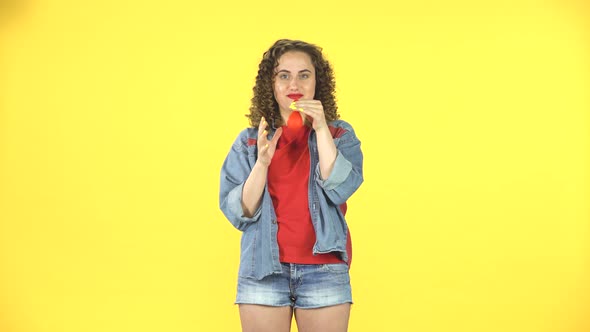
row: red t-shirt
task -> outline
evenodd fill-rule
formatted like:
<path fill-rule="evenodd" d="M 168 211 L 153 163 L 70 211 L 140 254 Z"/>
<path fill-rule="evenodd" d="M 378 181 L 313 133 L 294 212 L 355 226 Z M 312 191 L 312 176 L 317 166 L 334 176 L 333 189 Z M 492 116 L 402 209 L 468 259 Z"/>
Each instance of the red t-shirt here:
<path fill-rule="evenodd" d="M 313 247 L 316 241 L 316 237 L 311 218 L 308 199 L 308 189 L 310 173 L 310 157 L 308 145 L 308 139 L 311 129 L 307 126 L 294 130 L 283 125 L 283 132 L 278 142 L 277 147 L 268 171 L 268 187 L 273 203 L 277 217 L 278 225 L 277 239 L 279 247 L 279 260 L 284 263 L 315 264 L 343 263 L 338 254 L 333 253 L 313 255 Z M 350 239 L 349 234 L 347 249 L 349 253 Z"/>

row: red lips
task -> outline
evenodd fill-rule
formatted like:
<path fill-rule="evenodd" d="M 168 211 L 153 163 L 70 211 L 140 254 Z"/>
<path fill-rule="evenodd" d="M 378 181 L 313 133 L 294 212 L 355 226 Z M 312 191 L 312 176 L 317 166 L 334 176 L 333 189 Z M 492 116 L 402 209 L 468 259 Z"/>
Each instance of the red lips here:
<path fill-rule="evenodd" d="M 295 100 L 293 101 L 298 101 L 302 96 L 303 98 L 303 94 L 295 93 L 293 94 L 289 94 L 287 95 L 289 98 Z"/>

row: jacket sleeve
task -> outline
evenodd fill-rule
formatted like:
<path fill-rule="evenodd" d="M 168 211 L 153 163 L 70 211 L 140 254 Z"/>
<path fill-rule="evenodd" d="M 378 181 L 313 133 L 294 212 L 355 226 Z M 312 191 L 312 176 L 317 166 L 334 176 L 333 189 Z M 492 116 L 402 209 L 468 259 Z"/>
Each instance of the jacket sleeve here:
<path fill-rule="evenodd" d="M 243 213 L 242 202 L 241 202 L 243 186 L 250 173 L 252 168 L 248 159 L 247 136 L 246 131 L 243 131 L 234 142 L 222 166 L 221 171 L 219 203 L 222 212 L 235 228 L 242 231 L 250 224 L 257 221 L 260 217 L 262 204 L 255 213 L 253 217 L 245 217 Z"/>
<path fill-rule="evenodd" d="M 319 163 L 315 170 L 316 176 L 316 180 L 328 198 L 333 204 L 338 205 L 345 203 L 350 196 L 359 188 L 363 181 L 363 156 L 360 147 L 360 141 L 356 136 L 353 129 L 349 124 L 342 121 L 342 125 L 345 130 L 344 134 L 335 140 L 337 151 L 336 159 L 332 170 L 328 179 L 322 180 L 320 173 Z"/>

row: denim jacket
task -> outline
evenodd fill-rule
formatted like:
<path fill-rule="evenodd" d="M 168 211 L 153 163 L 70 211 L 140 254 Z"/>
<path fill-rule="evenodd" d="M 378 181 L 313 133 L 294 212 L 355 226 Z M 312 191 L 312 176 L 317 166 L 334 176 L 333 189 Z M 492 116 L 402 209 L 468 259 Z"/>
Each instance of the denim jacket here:
<path fill-rule="evenodd" d="M 219 202 L 221 210 L 234 227 L 242 231 L 239 276 L 258 280 L 275 273 L 281 273 L 277 235 L 278 226 L 274 207 L 266 184 L 263 192 L 260 206 L 252 217 L 244 217 L 241 202 L 242 189 L 257 159 L 257 128 L 247 128 L 240 133 L 231 148 L 222 166 L 221 173 Z M 356 191 L 363 181 L 362 168 L 363 158 L 359 141 L 350 125 L 342 120 L 336 120 L 328 124 L 337 149 L 337 156 L 329 178 L 323 181 L 320 175 L 318 149 L 315 131 L 311 131 L 308 141 L 310 156 L 310 173 L 308 189 L 309 210 L 316 236 L 316 242 L 313 248 L 313 254 L 333 252 L 338 253 L 344 262 L 348 262 L 346 246 L 348 228 L 343 213 L 339 207 Z"/>

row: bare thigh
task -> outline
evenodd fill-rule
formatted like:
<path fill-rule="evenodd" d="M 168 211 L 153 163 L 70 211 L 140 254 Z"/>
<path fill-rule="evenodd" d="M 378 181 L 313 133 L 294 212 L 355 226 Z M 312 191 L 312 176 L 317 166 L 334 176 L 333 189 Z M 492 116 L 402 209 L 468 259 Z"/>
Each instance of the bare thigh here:
<path fill-rule="evenodd" d="M 278 307 L 258 305 L 248 304 L 240 304 L 239 307 L 241 323 L 243 332 L 289 332 L 291 327 L 292 309 L 290 306 Z"/>
<path fill-rule="evenodd" d="M 350 313 L 350 303 L 314 309 L 295 309 L 295 316 L 297 325 L 299 332 L 347 332 Z"/>

